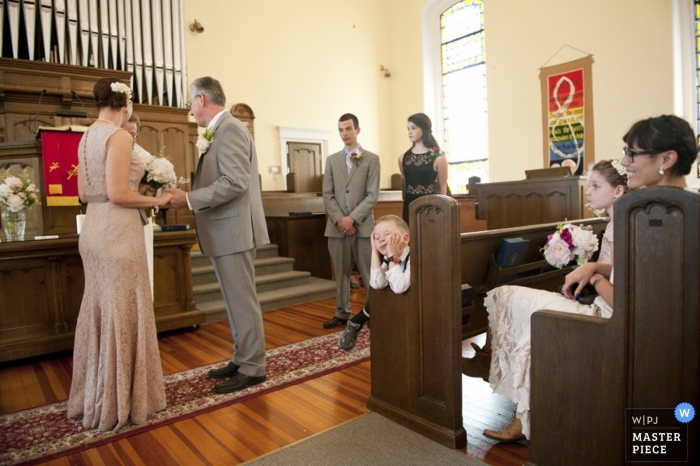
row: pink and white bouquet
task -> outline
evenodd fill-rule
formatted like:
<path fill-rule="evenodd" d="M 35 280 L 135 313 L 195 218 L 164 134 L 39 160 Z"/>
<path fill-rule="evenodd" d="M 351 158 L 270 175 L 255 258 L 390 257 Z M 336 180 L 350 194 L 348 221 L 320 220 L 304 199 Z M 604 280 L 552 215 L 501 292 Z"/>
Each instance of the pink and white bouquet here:
<path fill-rule="evenodd" d="M 591 226 L 576 225 L 569 223 L 559 223 L 554 233 L 548 236 L 547 242 L 542 249 L 545 258 L 549 264 L 560 269 L 568 264 L 575 259 L 578 265 L 583 265 L 591 258 L 594 252 L 598 250 L 598 240 Z"/>
<path fill-rule="evenodd" d="M 17 212 L 30 207 L 39 202 L 39 192 L 34 183 L 32 183 L 25 169 L 24 171 L 17 176 L 12 175 L 8 169 L 4 174 L 0 175 L 0 204 L 5 207 L 8 211 Z"/>

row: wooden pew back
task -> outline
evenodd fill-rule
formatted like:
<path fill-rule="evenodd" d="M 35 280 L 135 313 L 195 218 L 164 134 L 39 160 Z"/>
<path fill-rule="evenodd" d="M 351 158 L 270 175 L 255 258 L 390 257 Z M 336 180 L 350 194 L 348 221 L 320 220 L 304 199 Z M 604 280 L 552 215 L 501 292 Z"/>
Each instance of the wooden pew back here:
<path fill-rule="evenodd" d="M 698 409 L 700 364 L 698 312 L 700 308 L 700 217 L 700 199 L 696 194 L 673 188 L 650 188 L 627 194 L 615 206 L 614 313 L 611 319 L 577 316 L 551 311 L 536 312 L 532 317 L 531 422 L 531 444 L 529 464 L 538 466 L 555 465 L 626 464 L 626 409 L 673 409 L 681 402 L 688 402 Z M 697 463 L 697 420 L 688 423 L 689 464 Z"/>
<path fill-rule="evenodd" d="M 499 275 L 520 274 L 512 284 L 540 285 L 546 289 L 554 289 L 562 283 L 566 269 L 541 273 L 545 264 L 539 251 L 555 228 L 556 224 L 459 234 L 460 202 L 446 196 L 433 195 L 420 198 L 410 206 L 411 286 L 407 292 L 396 296 L 391 290 L 369 290 L 373 310 L 372 327 L 372 392 L 367 404 L 369 408 L 449 447 L 460 448 L 466 444 L 466 433 L 462 425 L 461 360 L 461 342 L 464 335 L 473 335 L 486 331 L 487 318 L 483 303 L 483 293 L 497 285 Z M 526 260 L 529 264 L 494 271 L 494 259 L 503 238 L 519 237 L 530 239 Z M 479 291 L 468 308 L 462 309 L 461 290 L 465 282 Z M 605 225 L 605 218 L 585 221 L 601 233 Z M 463 331 L 463 311 L 469 319 Z"/>
<path fill-rule="evenodd" d="M 503 284 L 522 286 L 551 291 L 555 291 L 562 285 L 565 275 L 571 271 L 573 267 L 565 267 L 561 269 L 555 269 L 546 262 L 541 251 L 549 236 L 555 231 L 557 223 L 551 223 L 462 234 L 460 244 L 460 274 L 462 284 L 473 288 L 472 304 L 462 310 L 463 317 L 462 336 L 465 339 L 485 331 L 488 323 L 486 311 L 483 304 L 486 293 L 500 284 L 500 276 L 516 275 L 516 279 Z M 521 265 L 501 269 L 494 260 L 504 239 L 517 237 L 528 240 L 528 246 Z M 595 218 L 597 219 L 575 220 L 570 223 L 590 225 L 600 240 L 607 224 L 608 218 Z"/>

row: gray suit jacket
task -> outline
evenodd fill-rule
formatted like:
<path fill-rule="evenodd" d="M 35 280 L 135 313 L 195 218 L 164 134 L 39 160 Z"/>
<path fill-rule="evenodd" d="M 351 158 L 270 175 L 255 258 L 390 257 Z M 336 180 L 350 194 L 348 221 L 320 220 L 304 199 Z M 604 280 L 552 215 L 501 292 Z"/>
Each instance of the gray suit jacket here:
<path fill-rule="evenodd" d="M 330 155 L 327 159 L 323 180 L 323 193 L 324 203 L 329 219 L 326 226 L 325 237 L 341 238 L 345 236 L 337 226 L 337 221 L 344 216 L 350 215 L 355 221 L 358 237 L 369 238 L 374 227 L 373 210 L 378 198 L 380 179 L 380 161 L 377 155 L 361 148 L 362 154 L 362 160 L 354 165 L 350 173 L 348 175 L 345 152 L 341 151 Z"/>
<path fill-rule="evenodd" d="M 256 151 L 251 135 L 245 125 L 228 112 L 222 116 L 214 129 L 215 133 L 209 149 L 201 155 L 193 182 L 193 190 L 187 195 L 195 216 L 197 235 L 201 250 L 204 255 L 216 257 L 245 251 L 269 242 L 262 202 Z"/>

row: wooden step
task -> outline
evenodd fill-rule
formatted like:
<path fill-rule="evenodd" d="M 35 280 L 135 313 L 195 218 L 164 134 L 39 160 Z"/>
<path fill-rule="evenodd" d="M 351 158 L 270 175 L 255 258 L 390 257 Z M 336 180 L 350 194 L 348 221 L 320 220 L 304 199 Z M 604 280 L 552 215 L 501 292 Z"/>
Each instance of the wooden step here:
<path fill-rule="evenodd" d="M 256 277 L 284 272 L 293 271 L 294 258 L 278 257 L 263 258 L 255 260 L 255 273 Z M 208 261 L 206 265 L 192 266 L 193 285 L 197 285 L 217 282 L 213 266 Z"/>
<path fill-rule="evenodd" d="M 314 277 L 307 277 L 307 281 L 304 285 L 261 292 L 258 295 L 262 311 L 268 311 L 306 302 L 332 297 L 336 295 L 336 286 L 334 281 L 327 280 Z M 197 301 L 197 308 L 204 311 L 206 322 L 212 322 L 227 319 L 223 298 L 204 302 Z"/>
<path fill-rule="evenodd" d="M 257 249 L 255 263 L 255 277 L 256 291 L 263 311 L 271 310 L 302 303 L 336 296 L 336 285 L 334 281 L 313 277 L 309 272 L 293 270 L 294 259 L 278 256 L 278 245 L 265 245 Z M 194 299 L 198 309 L 204 311 L 206 321 L 210 322 L 227 319 L 224 303 L 210 258 L 203 255 L 198 251 L 192 251 L 192 275 Z"/>

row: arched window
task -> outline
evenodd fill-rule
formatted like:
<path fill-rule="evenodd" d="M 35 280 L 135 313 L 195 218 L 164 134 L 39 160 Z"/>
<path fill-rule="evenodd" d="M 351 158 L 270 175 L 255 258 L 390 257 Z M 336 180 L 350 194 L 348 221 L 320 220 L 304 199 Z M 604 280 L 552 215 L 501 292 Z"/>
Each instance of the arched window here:
<path fill-rule="evenodd" d="M 488 181 L 488 135 L 485 39 L 482 0 L 463 0 L 453 4 L 440 14 L 440 54 L 442 85 L 441 107 L 444 148 L 449 160 L 449 181 L 451 192 L 465 192 L 469 176 L 479 176 L 483 182 Z"/>

